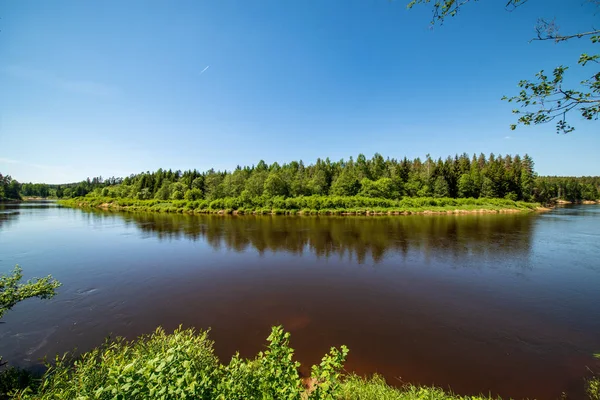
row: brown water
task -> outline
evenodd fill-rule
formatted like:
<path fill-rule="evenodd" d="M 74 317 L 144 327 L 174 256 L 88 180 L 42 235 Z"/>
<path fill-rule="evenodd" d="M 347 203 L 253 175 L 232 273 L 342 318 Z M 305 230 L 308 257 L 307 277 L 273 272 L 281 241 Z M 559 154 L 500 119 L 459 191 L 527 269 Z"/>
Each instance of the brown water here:
<path fill-rule="evenodd" d="M 63 208 L 47 202 L 0 206 L 0 269 L 6 271 L 18 262 L 29 277 L 52 274 L 63 283 L 58 296 L 47 302 L 32 300 L 19 304 L 0 323 L 0 354 L 15 364 L 26 366 L 38 364 L 41 357 L 75 349 L 86 350 L 99 344 L 109 334 L 134 337 L 161 325 L 170 331 L 179 325 L 211 329 L 217 353 L 225 362 L 237 349 L 248 358 L 262 349 L 271 325 L 282 324 L 292 333 L 292 344 L 305 371 L 333 345 L 347 344 L 351 351 L 345 369 L 362 374 L 381 373 L 393 384 L 409 383 L 434 384 L 462 394 L 491 393 L 507 397 L 552 399 L 564 392 L 580 399 L 587 368 L 600 368 L 590 354 L 600 351 L 600 206 L 584 206 L 558 209 L 546 214 L 367 217 L 235 217 L 93 212 Z"/>

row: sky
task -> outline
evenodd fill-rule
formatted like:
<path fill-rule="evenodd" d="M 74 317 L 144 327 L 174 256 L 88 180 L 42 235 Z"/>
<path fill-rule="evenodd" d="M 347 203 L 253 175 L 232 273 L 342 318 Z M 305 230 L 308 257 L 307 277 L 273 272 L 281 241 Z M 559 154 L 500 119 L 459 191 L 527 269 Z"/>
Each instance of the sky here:
<path fill-rule="evenodd" d="M 505 0 L 488 0 L 467 4 L 457 16 L 431 29 L 431 7 L 421 6 L 407 11 L 406 0 L 320 0 L 66 1 L 0 0 L 0 172 L 23 182 L 67 183 L 97 176 L 121 176 L 164 168 L 169 169 L 228 170 L 262 161 L 283 163 L 302 159 L 307 165 L 321 158 L 339 159 L 379 153 L 389 158 L 440 157 L 463 153 L 530 154 L 540 175 L 600 175 L 600 122 L 583 121 L 577 114 L 570 117 L 577 130 L 567 135 L 557 134 L 553 124 L 510 130 L 512 105 L 500 100 L 502 96 L 518 94 L 518 80 L 532 78 L 541 68 L 549 71 L 559 64 L 572 66 L 570 79 L 578 81 L 595 71 L 575 66 L 581 52 L 591 52 L 587 38 L 563 43 L 531 42 L 537 18 L 555 18 L 563 33 L 578 32 L 599 24 L 600 14 L 585 0 L 531 0 L 511 13 L 504 9 Z"/>

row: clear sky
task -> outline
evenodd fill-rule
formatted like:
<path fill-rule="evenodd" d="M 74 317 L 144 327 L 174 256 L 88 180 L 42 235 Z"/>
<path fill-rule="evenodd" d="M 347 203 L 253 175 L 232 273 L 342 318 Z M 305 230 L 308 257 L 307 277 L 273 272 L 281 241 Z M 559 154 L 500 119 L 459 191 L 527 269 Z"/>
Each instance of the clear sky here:
<path fill-rule="evenodd" d="M 424 5 L 408 12 L 405 0 L 322 0 L 64 1 L 0 0 L 0 172 L 23 182 L 65 183 L 96 176 L 122 176 L 155 169 L 232 169 L 239 165 L 300 160 L 311 163 L 320 157 L 337 160 L 362 153 L 370 158 L 376 151 L 387 157 L 444 157 L 458 153 L 531 154 L 539 174 L 576 175 L 600 175 L 600 122 L 587 122 L 572 114 L 577 130 L 569 135 L 557 135 L 552 124 L 509 131 L 512 106 L 499 98 L 518 93 L 517 81 L 561 64 L 574 65 L 581 52 L 590 50 L 587 38 L 558 45 L 547 42 L 531 42 L 537 17 L 556 18 L 564 34 L 590 28 L 600 19 L 593 6 L 581 0 L 532 0 L 513 12 L 504 11 L 505 0 L 484 0 L 471 4 L 441 27 L 429 28 L 431 9 Z M 584 76 L 574 70 L 576 81 Z"/>

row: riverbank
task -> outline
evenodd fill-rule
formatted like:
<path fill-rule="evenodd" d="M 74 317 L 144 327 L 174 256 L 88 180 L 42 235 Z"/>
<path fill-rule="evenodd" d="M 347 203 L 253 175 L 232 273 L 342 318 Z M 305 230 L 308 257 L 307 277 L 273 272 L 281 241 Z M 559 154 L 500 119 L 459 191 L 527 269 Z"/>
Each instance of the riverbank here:
<path fill-rule="evenodd" d="M 115 211 L 133 211 L 198 214 L 267 215 L 402 215 L 419 214 L 472 214 L 495 213 L 541 212 L 550 210 L 538 204 L 505 199 L 443 198 L 405 198 L 397 200 L 357 197 L 308 196 L 292 198 L 257 198 L 251 199 L 227 198 L 210 201 L 206 200 L 173 200 L 167 201 L 155 200 L 118 199 L 103 197 L 82 197 L 58 201 L 60 205 L 71 207 L 80 208 L 94 208 Z"/>

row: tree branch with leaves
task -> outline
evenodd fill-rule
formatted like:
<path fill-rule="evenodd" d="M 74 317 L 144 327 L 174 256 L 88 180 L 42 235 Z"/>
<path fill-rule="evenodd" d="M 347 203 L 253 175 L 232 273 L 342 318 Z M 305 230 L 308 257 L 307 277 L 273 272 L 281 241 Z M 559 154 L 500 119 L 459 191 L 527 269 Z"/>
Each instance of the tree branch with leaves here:
<path fill-rule="evenodd" d="M 2 318 L 6 312 L 13 308 L 18 303 L 26 299 L 37 297 L 41 299 L 47 299 L 52 297 L 56 294 L 56 290 L 62 284 L 54 279 L 49 274 L 47 277 L 31 280 L 21 284 L 23 276 L 22 270 L 17 264 L 10 275 L 0 275 L 0 318 Z M 7 364 L 2 361 L 2 357 L 0 357 L 0 366 Z"/>
<path fill-rule="evenodd" d="M 47 277 L 30 280 L 24 283 L 21 282 L 23 275 L 22 270 L 17 264 L 10 275 L 0 275 L 0 318 L 2 318 L 6 312 L 13 308 L 18 303 L 26 299 L 36 297 L 42 299 L 47 299 L 53 297 L 56 293 L 56 289 L 62 285 L 49 275 Z"/>
<path fill-rule="evenodd" d="M 534 125 L 555 122 L 557 133 L 569 133 L 575 129 L 567 120 L 567 115 L 572 112 L 579 113 L 584 120 L 598 120 L 600 116 L 600 70 L 596 69 L 585 79 L 579 82 L 578 86 L 572 88 L 565 86 L 565 73 L 569 70 L 568 66 L 561 65 L 555 68 L 550 76 L 543 71 L 538 72 L 533 80 L 522 80 L 517 84 L 521 89 L 520 94 L 513 96 L 505 96 L 501 99 L 516 104 L 520 107 L 512 111 L 518 118 L 516 123 L 509 125 L 513 131 L 519 125 Z M 592 47 L 600 43 L 600 30 L 595 28 L 570 34 L 561 34 L 555 20 L 550 21 L 543 19 L 539 19 L 535 27 L 536 35 L 531 41 L 552 41 L 557 44 L 576 39 L 589 39 Z M 469 3 L 478 0 L 412 0 L 406 5 L 409 9 L 418 4 L 430 4 L 433 8 L 432 25 L 441 24 L 449 17 L 453 17 L 457 15 L 462 7 Z M 594 54 L 582 53 L 576 63 L 580 68 L 593 69 L 600 61 L 600 54 Z M 506 10 L 511 11 L 529 1 L 527 0 L 508 0 L 505 4 Z M 600 0 L 587 0 L 592 4 L 600 8 Z"/>

